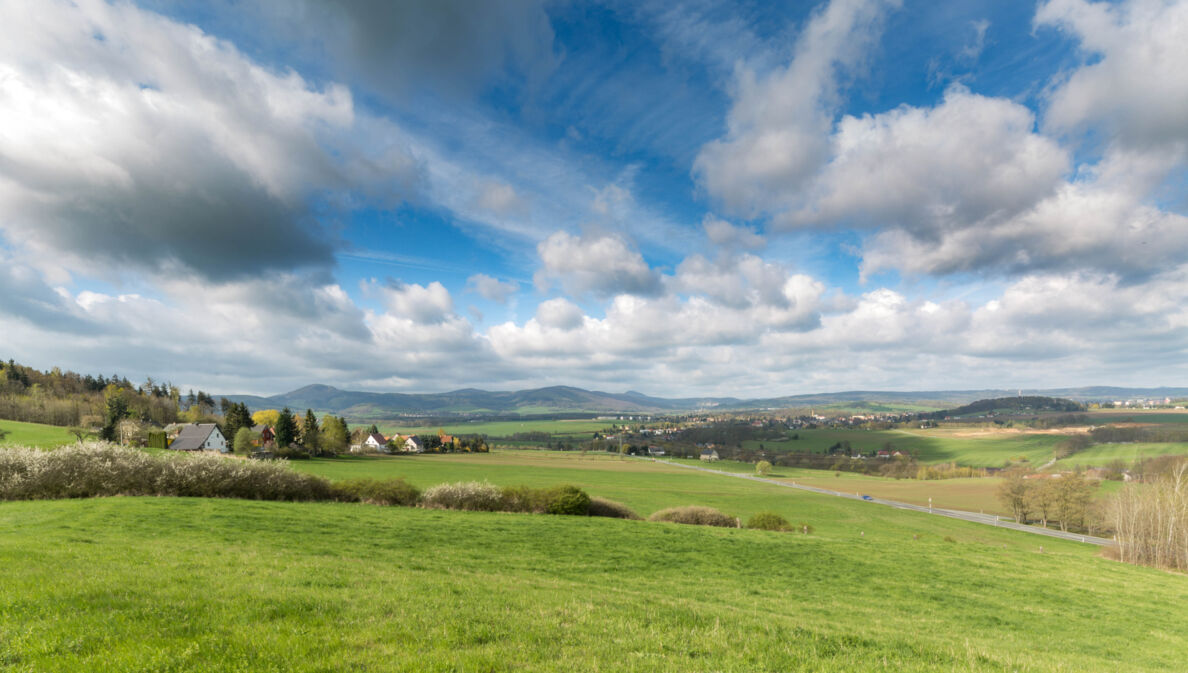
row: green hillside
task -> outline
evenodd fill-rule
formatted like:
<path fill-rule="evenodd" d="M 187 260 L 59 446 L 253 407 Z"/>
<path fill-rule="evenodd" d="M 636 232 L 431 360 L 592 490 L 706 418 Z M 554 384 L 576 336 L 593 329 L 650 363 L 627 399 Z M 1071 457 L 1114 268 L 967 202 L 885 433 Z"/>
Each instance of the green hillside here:
<path fill-rule="evenodd" d="M 76 441 L 75 437 L 64 427 L 7 420 L 0 420 L 0 430 L 7 433 L 0 440 L 0 446 L 29 446 L 43 448 L 51 448 Z"/>
<path fill-rule="evenodd" d="M 1089 547 L 857 503 L 845 507 L 879 515 L 861 525 L 818 519 L 818 532 L 810 536 L 601 519 L 450 512 L 335 504 L 298 504 L 158 498 L 114 499 L 0 503 L 0 670 L 9 671 L 793 671 L 1175 671 L 1188 644 L 1188 585 L 1178 576 L 1103 560 Z"/>

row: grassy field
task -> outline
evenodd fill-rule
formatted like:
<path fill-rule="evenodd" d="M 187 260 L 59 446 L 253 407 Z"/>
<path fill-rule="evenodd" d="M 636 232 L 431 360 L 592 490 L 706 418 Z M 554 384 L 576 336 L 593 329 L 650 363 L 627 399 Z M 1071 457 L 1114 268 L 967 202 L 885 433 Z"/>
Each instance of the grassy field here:
<path fill-rule="evenodd" d="M 379 423 L 378 427 L 384 434 L 436 434 L 440 428 L 448 434 L 480 434 L 492 437 L 509 437 L 515 433 L 536 432 L 545 432 L 555 435 L 562 435 L 576 439 L 588 439 L 596 432 L 600 432 L 623 422 L 606 420 L 527 420 L 523 421 L 462 422 L 436 426 L 420 426 L 398 425 Z"/>
<path fill-rule="evenodd" d="M 0 670 L 6 671 L 847 671 L 1177 671 L 1188 648 L 1188 586 L 1183 577 L 1104 560 L 1090 547 L 908 512 L 789 491 L 777 509 L 800 512 L 818 525 L 812 536 L 599 519 L 432 511 L 355 505 L 146 498 L 0 503 Z"/>
<path fill-rule="evenodd" d="M 1165 443 L 1139 443 L 1099 444 L 1093 445 L 1069 457 L 1056 462 L 1055 467 L 1059 469 L 1072 469 L 1078 466 L 1103 466 L 1115 460 L 1122 460 L 1128 466 L 1139 458 L 1150 458 L 1163 455 L 1188 455 L 1188 444 L 1167 442 Z"/>
<path fill-rule="evenodd" d="M 0 429 L 8 432 L 4 439 L 0 440 L 0 446 L 27 446 L 43 448 L 51 448 L 76 441 L 75 437 L 68 432 L 66 428 L 56 426 L 5 420 L 0 420 Z"/>
<path fill-rule="evenodd" d="M 1103 409 L 1088 412 L 1091 419 L 1095 424 L 1134 422 L 1139 423 L 1170 424 L 1179 424 L 1188 423 L 1188 411 L 1180 410 L 1144 410 L 1140 409 L 1134 410 Z"/>
<path fill-rule="evenodd" d="M 759 448 L 760 443 L 767 450 L 825 453 L 831 445 L 848 440 L 853 450 L 868 453 L 881 449 L 888 442 L 897 449 L 916 452 L 921 463 L 937 463 L 955 461 L 962 465 L 979 467 L 1002 466 L 1006 461 L 1026 457 L 1034 464 L 1041 464 L 1050 458 L 1056 445 L 1065 438 L 1061 435 L 1049 433 L 1032 433 L 1010 429 L 979 428 L 973 427 L 873 431 L 854 429 L 826 429 L 793 431 L 800 439 L 781 441 L 748 441 L 743 444 L 749 448 Z"/>

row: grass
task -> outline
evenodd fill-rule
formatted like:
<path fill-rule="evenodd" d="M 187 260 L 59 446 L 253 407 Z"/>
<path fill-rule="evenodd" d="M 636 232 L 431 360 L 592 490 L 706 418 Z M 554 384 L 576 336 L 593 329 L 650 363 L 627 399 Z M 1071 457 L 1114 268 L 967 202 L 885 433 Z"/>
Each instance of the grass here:
<path fill-rule="evenodd" d="M 1055 467 L 1059 469 L 1072 469 L 1077 466 L 1103 466 L 1115 460 L 1122 460 L 1128 467 L 1140 458 L 1150 458 L 1162 455 L 1188 455 L 1188 443 L 1141 443 L 1095 444 L 1069 457 L 1056 462 Z"/>
<path fill-rule="evenodd" d="M 1088 412 L 1093 423 L 1100 425 L 1110 423 L 1116 423 L 1133 422 L 1137 423 L 1176 424 L 1188 423 L 1188 411 L 1180 410 L 1154 410 L 1132 409 L 1103 409 Z"/>
<path fill-rule="evenodd" d="M 1041 464 L 1051 457 L 1056 445 L 1066 437 L 1049 433 L 1034 433 L 1010 429 L 966 427 L 956 428 L 869 431 L 857 429 L 825 429 L 793 431 L 800 439 L 780 441 L 746 441 L 743 446 L 757 449 L 761 443 L 766 450 L 818 453 L 826 453 L 830 446 L 843 441 L 849 441 L 853 450 L 868 453 L 881 449 L 888 442 L 898 449 L 916 453 L 920 462 L 929 463 L 956 462 L 962 465 L 978 467 L 1001 466 L 1009 460 L 1026 457 L 1034 464 Z"/>
<path fill-rule="evenodd" d="M 9 432 L 0 442 L 0 446 L 25 446 L 41 448 L 51 448 L 75 442 L 76 438 L 63 427 L 6 420 L 0 420 L 0 429 Z"/>
<path fill-rule="evenodd" d="M 1089 547 L 839 499 L 818 510 L 819 496 L 789 494 L 791 507 L 813 512 L 817 533 L 805 535 L 615 520 L 434 511 L 339 504 L 298 504 L 162 498 L 1 503 L 0 512 L 0 670 L 9 671 L 610 671 L 1176 671 L 1188 646 L 1188 587 L 1183 577 L 1103 560 Z"/>

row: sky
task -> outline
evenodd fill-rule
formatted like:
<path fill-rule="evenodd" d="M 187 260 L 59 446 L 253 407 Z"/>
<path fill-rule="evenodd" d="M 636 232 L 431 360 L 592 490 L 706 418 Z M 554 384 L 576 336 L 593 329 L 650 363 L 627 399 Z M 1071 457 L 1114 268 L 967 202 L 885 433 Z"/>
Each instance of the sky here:
<path fill-rule="evenodd" d="M 1183 385 L 1188 372 L 1188 13 L 1188 1 L 828 0 L 824 2 L 354 0 L 0 1 L 0 355 L 36 367 L 122 375 L 222 393 L 275 394 L 316 382 L 354 390 L 436 392 L 468 387 L 504 390 L 560 385 L 667 396 L 769 396 L 828 391 Z"/>

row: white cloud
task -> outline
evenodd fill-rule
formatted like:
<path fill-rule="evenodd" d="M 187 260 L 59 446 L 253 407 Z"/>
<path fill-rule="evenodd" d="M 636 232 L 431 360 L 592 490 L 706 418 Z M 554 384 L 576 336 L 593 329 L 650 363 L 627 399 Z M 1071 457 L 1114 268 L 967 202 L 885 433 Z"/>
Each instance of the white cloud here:
<path fill-rule="evenodd" d="M 1164 148 L 1168 144 L 1176 144 L 1182 153 L 1188 147 L 1188 69 L 1183 66 L 1188 60 L 1188 1 L 1135 0 L 1114 4 L 1081 0 L 1051 0 L 1039 6 L 1035 19 L 1037 25 L 1055 27 L 1074 36 L 1092 61 L 1078 68 L 1052 92 L 1044 124 L 1057 132 L 1092 131 L 1131 146 L 1147 148 Z"/>
<path fill-rule="evenodd" d="M 559 297 L 542 302 L 538 307 L 535 318 L 537 322 L 546 327 L 564 330 L 573 330 L 582 324 L 584 315 L 580 307 L 566 299 Z"/>
<path fill-rule="evenodd" d="M 418 325 L 429 325 L 443 323 L 453 315 L 453 302 L 449 292 L 440 282 L 434 281 L 426 285 L 390 281 L 378 289 L 390 314 L 409 320 Z"/>
<path fill-rule="evenodd" d="M 730 249 L 740 248 L 745 249 L 758 249 L 766 246 L 766 239 L 748 227 L 736 226 L 712 215 L 705 215 L 702 224 L 707 236 L 712 243 L 723 248 Z"/>
<path fill-rule="evenodd" d="M 101 268 L 126 265 L 154 271 L 193 271 L 211 279 L 233 277 L 264 269 L 282 270 L 330 264 L 335 241 L 310 213 L 307 201 L 314 193 L 363 178 L 383 184 L 383 191 L 398 194 L 417 181 L 416 162 L 405 154 L 389 154 L 365 176 L 343 138 L 357 121 L 351 94 L 339 84 L 316 88 L 294 72 L 273 72 L 253 62 L 228 43 L 125 3 L 46 1 L 33 7 L 10 2 L 0 5 L 0 148 L 6 159 L 0 167 L 0 228 L 9 239 L 44 254 L 71 255 L 76 264 Z M 324 147 L 333 143 L 345 159 L 334 160 Z"/>
<path fill-rule="evenodd" d="M 519 290 L 519 284 L 511 281 L 503 281 L 488 275 L 479 273 L 471 276 L 467 280 L 467 286 L 468 290 L 475 292 L 484 298 L 495 303 L 504 304 Z"/>
<path fill-rule="evenodd" d="M 693 171 L 708 194 L 721 201 L 730 212 L 748 217 L 778 208 L 795 199 L 803 184 L 813 176 L 829 157 L 829 134 L 839 100 L 840 78 L 861 66 L 871 42 L 878 36 L 886 9 L 900 5 L 897 0 L 834 0 L 811 17 L 799 38 L 794 56 L 787 68 L 761 75 L 744 66 L 740 67 L 726 137 L 704 145 L 695 162 Z"/>
<path fill-rule="evenodd" d="M 545 290 L 556 282 L 572 294 L 580 295 L 590 293 L 601 296 L 625 293 L 643 295 L 655 295 L 661 288 L 658 275 L 650 268 L 640 253 L 621 238 L 611 234 L 576 236 L 563 232 L 556 232 L 536 247 L 544 267 L 534 276 L 537 286 Z"/>

